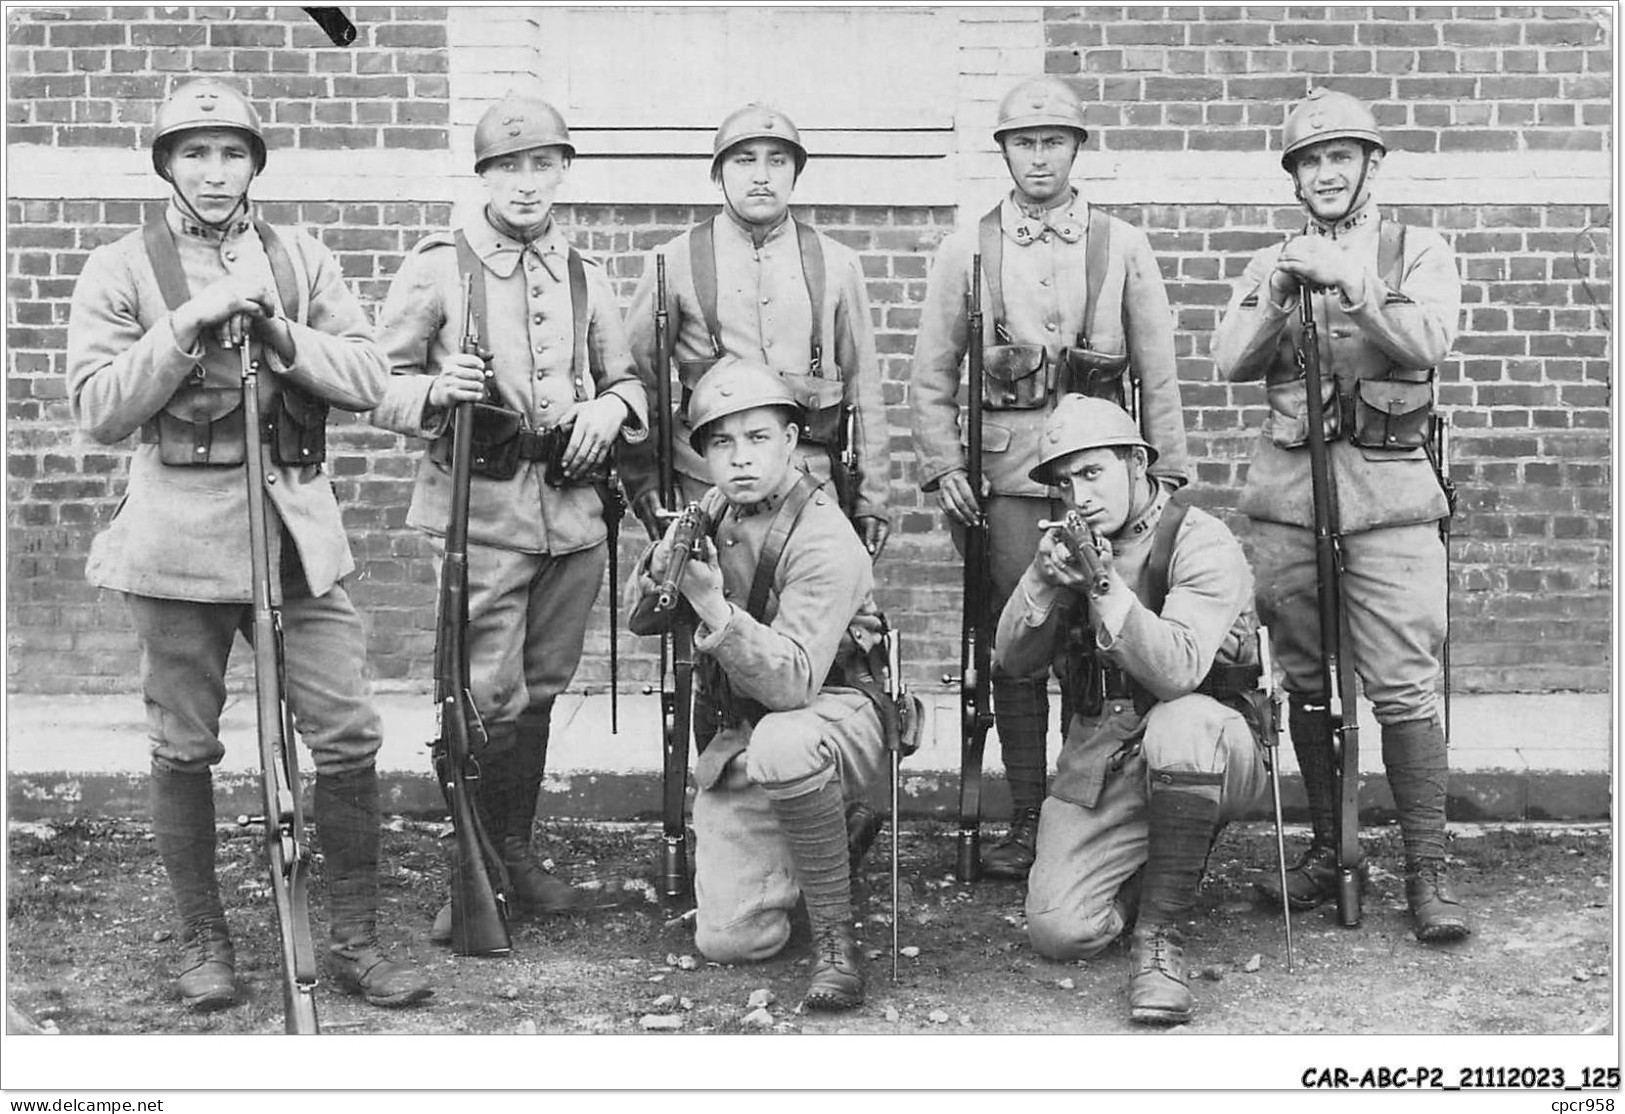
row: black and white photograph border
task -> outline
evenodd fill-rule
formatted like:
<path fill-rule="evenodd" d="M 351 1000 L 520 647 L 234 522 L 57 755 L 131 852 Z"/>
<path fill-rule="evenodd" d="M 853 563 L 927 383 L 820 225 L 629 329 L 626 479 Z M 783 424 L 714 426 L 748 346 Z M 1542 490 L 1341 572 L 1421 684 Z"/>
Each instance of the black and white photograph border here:
<path fill-rule="evenodd" d="M 263 812 L 253 653 L 241 639 L 231 658 L 214 780 L 221 891 L 239 954 L 236 1006 L 189 1013 L 171 990 L 182 942 L 150 827 L 140 649 L 126 601 L 85 577 L 90 546 L 120 508 L 138 436 L 102 445 L 80 430 L 68 382 L 68 313 L 87 257 L 162 212 L 170 192 L 152 164 L 155 111 L 179 85 L 206 76 L 234 85 L 258 111 L 268 157 L 250 190 L 256 213 L 322 244 L 376 328 L 392 278 L 420 241 L 481 205 L 474 126 L 508 94 L 544 99 L 566 117 L 575 156 L 552 213 L 626 309 L 657 248 L 723 207 L 710 171 L 717 126 L 739 105 L 764 101 L 794 120 L 807 155 L 790 209 L 861 260 L 888 426 L 890 539 L 875 566 L 875 599 L 901 638 L 903 681 L 923 703 L 921 747 L 902 764 L 896 841 L 889 822 L 853 875 L 853 917 L 870 976 L 866 1002 L 850 1014 L 803 1009 L 810 954 L 804 915 L 784 952 L 761 964 L 709 963 L 694 944 L 692 907 L 661 895 L 663 660 L 656 640 L 629 636 L 616 582 L 599 591 L 574 680 L 557 700 L 534 836 L 544 866 L 587 895 L 579 916 L 516 920 L 507 957 L 458 957 L 428 937 L 448 884 L 450 819 L 426 744 L 435 736 L 436 544 L 405 521 L 422 442 L 333 411 L 325 462 L 356 568 L 344 582 L 366 633 L 366 671 L 383 725 L 379 938 L 427 975 L 434 995 L 413 1009 L 377 1010 L 323 980 L 314 997 L 322 1028 L 368 1050 L 365 1069 L 319 1041 L 309 1088 L 1359 1089 L 1407 1090 L 1618 1086 L 1618 879 L 1614 852 L 1615 674 L 1611 257 L 1617 196 L 1615 5 L 606 6 L 602 5 L 180 6 L 7 4 L 5 946 L 4 1089 L 284 1087 L 241 1066 L 284 1029 L 282 957 L 260 826 L 236 821 Z M 1411 932 L 1400 831 L 1370 702 L 1358 702 L 1361 843 L 1370 869 L 1362 924 L 1344 928 L 1333 905 L 1292 916 L 1291 970 L 1281 910 L 1258 900 L 1255 884 L 1309 843 L 1308 801 L 1292 746 L 1278 748 L 1282 821 L 1267 800 L 1216 837 L 1188 930 L 1194 1010 L 1176 1059 L 1130 1043 L 1151 1035 L 1127 1018 L 1127 939 L 1087 962 L 1044 960 L 1028 944 L 1023 882 L 961 878 L 954 845 L 960 828 L 962 560 L 910 440 L 914 345 L 936 249 L 1011 192 L 995 132 L 1001 99 L 1021 81 L 1049 74 L 1078 96 L 1088 131 L 1071 171 L 1079 197 L 1145 234 L 1169 302 L 1190 466 L 1189 501 L 1223 521 L 1253 556 L 1251 522 L 1238 503 L 1267 403 L 1262 384 L 1226 382 L 1212 338 L 1251 253 L 1302 231 L 1305 218 L 1281 162 L 1287 113 L 1317 87 L 1368 104 L 1387 150 L 1372 190 L 1385 219 L 1431 230 L 1454 250 L 1463 298 L 1454 346 L 1435 370 L 1437 408 L 1449 418 L 1448 649 L 1435 700 L 1448 719 L 1448 869 L 1473 918 L 1467 940 L 1422 945 Z M 430 1051 L 454 1035 L 502 1035 L 505 1059 L 486 1080 L 450 1081 Z M 994 731 L 986 751 L 980 823 L 989 844 L 1008 828 L 1012 807 Z M 796 1071 L 799 1044 L 765 1035 L 850 1037 L 851 1074 Z M 310 901 L 317 948 L 325 951 L 328 895 L 319 838 Z M 726 1071 L 698 1071 L 694 1044 L 661 1040 L 699 1034 L 726 1047 Z M 616 547 L 623 582 L 646 545 L 630 515 Z M 1054 770 L 1066 727 L 1051 715 L 1046 762 Z M 191 1035 L 255 1038 L 210 1043 L 202 1060 Z M 525 1035 L 565 1038 L 520 1052 Z"/>

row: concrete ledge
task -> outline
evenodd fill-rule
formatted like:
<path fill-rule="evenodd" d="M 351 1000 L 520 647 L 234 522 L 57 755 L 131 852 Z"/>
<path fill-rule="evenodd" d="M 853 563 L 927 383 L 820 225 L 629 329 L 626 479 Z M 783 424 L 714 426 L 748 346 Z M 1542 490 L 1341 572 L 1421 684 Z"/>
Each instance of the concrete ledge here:
<path fill-rule="evenodd" d="M 1611 698 L 1608 694 L 1466 695 L 1455 699 L 1448 816 L 1455 821 L 1599 821 L 1612 815 Z M 146 727 L 139 695 L 53 697 L 15 694 L 7 700 L 6 770 L 9 815 L 18 821 L 86 815 L 145 814 Z M 608 695 L 567 694 L 556 704 L 550 770 L 543 787 L 542 815 L 559 818 L 657 820 L 661 801 L 658 698 L 637 694 L 620 698 L 619 733 L 611 733 Z M 383 693 L 376 696 L 386 735 L 379 762 L 387 812 L 420 817 L 444 816 L 444 805 L 429 770 L 426 744 L 433 731 L 433 705 L 426 694 Z M 957 815 L 959 747 L 955 694 L 926 693 L 927 715 L 922 749 L 906 763 L 901 791 L 904 817 L 950 821 Z M 228 753 L 215 774 L 220 817 L 260 811 L 252 698 L 234 693 L 221 720 Z M 1380 731 L 1374 722 L 1362 720 L 1362 813 L 1369 823 L 1392 818 L 1393 805 L 1380 760 Z M 1009 805 L 995 734 L 987 747 L 984 819 L 996 824 L 1008 816 Z M 1289 820 L 1306 820 L 1304 798 L 1290 745 L 1282 753 L 1283 807 Z M 1051 731 L 1051 767 L 1059 750 L 1059 731 Z M 1267 819 L 1267 806 L 1252 819 Z"/>

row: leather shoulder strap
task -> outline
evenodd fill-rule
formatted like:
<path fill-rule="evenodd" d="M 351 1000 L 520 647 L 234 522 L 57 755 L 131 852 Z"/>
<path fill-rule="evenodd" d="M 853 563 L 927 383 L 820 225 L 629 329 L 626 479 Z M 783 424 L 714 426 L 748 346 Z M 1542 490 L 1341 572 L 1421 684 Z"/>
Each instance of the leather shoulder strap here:
<path fill-rule="evenodd" d="M 1176 536 L 1189 508 L 1183 501 L 1170 500 L 1165 507 L 1155 529 L 1147 565 L 1147 594 L 1141 601 L 1147 608 L 1159 615 L 1167 594 L 1169 569 Z"/>
<path fill-rule="evenodd" d="M 1404 276 L 1404 251 L 1406 228 L 1404 224 L 1394 221 L 1383 220 L 1379 225 L 1378 265 L 1380 277 L 1390 290 L 1398 291 Z"/>
<path fill-rule="evenodd" d="M 586 398 L 586 384 L 589 351 L 588 338 L 590 305 L 584 259 L 572 245 L 567 251 L 567 265 L 572 311 L 573 342 L 572 353 L 572 365 L 575 399 L 580 402 Z"/>
<path fill-rule="evenodd" d="M 177 309 L 190 298 L 189 288 L 172 234 L 162 214 L 146 223 L 143 229 L 143 238 L 149 261 L 167 307 L 171 311 Z"/>
<path fill-rule="evenodd" d="M 1095 319 L 1097 307 L 1110 261 L 1111 221 L 1108 215 L 1090 204 L 1087 228 L 1087 242 L 1085 262 L 1086 272 L 1086 300 L 1083 321 L 1084 336 L 1082 347 L 1088 348 L 1092 339 L 1096 336 Z"/>
<path fill-rule="evenodd" d="M 795 222 L 803 274 L 807 289 L 811 314 L 809 374 L 822 377 L 822 316 L 826 290 L 825 265 L 823 250 L 815 230 L 799 222 Z"/>
<path fill-rule="evenodd" d="M 308 306 L 304 285 L 298 281 L 289 251 L 279 235 L 268 222 L 255 218 L 254 225 L 265 248 L 284 313 L 300 324 L 305 323 Z"/>
<path fill-rule="evenodd" d="M 782 503 L 770 527 L 758 560 L 747 604 L 747 612 L 759 622 L 763 621 L 767 600 L 778 565 L 788 540 L 812 495 L 818 490 L 818 486 L 807 473 L 803 472 Z"/>
<path fill-rule="evenodd" d="M 691 271 L 697 297 L 715 358 L 721 358 L 724 354 L 720 339 L 720 330 L 717 307 L 718 302 L 713 219 L 700 222 L 691 230 L 689 242 Z"/>
<path fill-rule="evenodd" d="M 1001 203 L 997 204 L 982 217 L 979 226 L 979 248 L 982 262 L 983 278 L 992 311 L 992 335 L 998 336 L 1003 325 L 1002 272 L 1002 250 Z"/>

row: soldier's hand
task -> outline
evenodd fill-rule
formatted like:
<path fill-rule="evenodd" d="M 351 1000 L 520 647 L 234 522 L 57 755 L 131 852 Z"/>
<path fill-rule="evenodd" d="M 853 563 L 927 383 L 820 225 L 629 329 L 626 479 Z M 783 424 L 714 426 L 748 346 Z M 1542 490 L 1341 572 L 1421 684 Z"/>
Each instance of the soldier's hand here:
<path fill-rule="evenodd" d="M 571 435 L 562 460 L 564 474 L 574 479 L 586 474 L 603 462 L 619 433 L 629 412 L 625 403 L 617 395 L 607 394 L 589 401 L 574 404 L 561 420 L 560 425 L 571 427 Z"/>
<path fill-rule="evenodd" d="M 1038 548 L 1033 561 L 1033 568 L 1044 581 L 1054 586 L 1075 590 L 1087 595 L 1088 578 L 1084 569 L 1073 557 L 1068 547 L 1060 538 L 1058 530 L 1052 529 L 1044 532 L 1040 539 Z"/>
<path fill-rule="evenodd" d="M 247 333 L 248 319 L 275 316 L 276 306 L 274 294 L 263 280 L 245 276 L 229 275 L 209 285 L 203 292 L 194 296 L 173 313 L 172 323 L 178 346 L 190 350 L 204 329 L 216 328 L 219 341 L 234 347 Z"/>
<path fill-rule="evenodd" d="M 972 490 L 967 474 L 962 470 L 954 470 L 941 477 L 937 491 L 939 502 L 945 512 L 962 526 L 971 526 L 980 522 L 981 512 L 980 501 Z"/>
<path fill-rule="evenodd" d="M 651 541 L 659 540 L 664 532 L 660 516 L 662 508 L 658 493 L 652 490 L 635 497 L 631 503 L 631 510 L 644 527 Z"/>
<path fill-rule="evenodd" d="M 856 519 L 860 537 L 872 559 L 878 559 L 890 532 L 889 522 L 883 517 L 864 515 Z"/>
<path fill-rule="evenodd" d="M 441 365 L 429 388 L 428 403 L 431 408 L 448 408 L 459 403 L 480 401 L 484 396 L 486 383 L 492 374 L 478 355 L 458 352 L 450 354 Z"/>
<path fill-rule="evenodd" d="M 681 585 L 681 592 L 689 602 L 699 620 L 714 629 L 724 624 L 730 607 L 723 593 L 723 577 L 711 545 L 697 544 L 689 559 Z"/>
<path fill-rule="evenodd" d="M 1338 287 L 1347 301 L 1357 303 L 1363 298 L 1364 271 L 1342 242 L 1318 236 L 1300 235 L 1285 243 L 1277 260 L 1277 272 L 1283 271 L 1318 288 Z"/>

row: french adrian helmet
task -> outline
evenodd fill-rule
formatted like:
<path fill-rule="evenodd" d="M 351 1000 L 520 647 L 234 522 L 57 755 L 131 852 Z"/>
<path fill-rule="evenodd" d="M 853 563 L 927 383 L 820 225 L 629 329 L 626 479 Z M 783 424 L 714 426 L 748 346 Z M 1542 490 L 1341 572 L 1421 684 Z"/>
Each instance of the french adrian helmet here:
<path fill-rule="evenodd" d="M 797 176 L 802 172 L 808 157 L 795 124 L 782 111 L 760 103 L 752 103 L 731 113 L 720 126 L 714 139 L 711 173 L 716 176 L 722 159 L 729 150 L 741 143 L 757 139 L 775 139 L 785 142 L 792 149 Z"/>
<path fill-rule="evenodd" d="M 1074 453 L 1091 449 L 1125 446 L 1137 446 L 1146 449 L 1148 464 L 1155 461 L 1158 453 L 1143 437 L 1135 420 L 1122 408 L 1107 400 L 1079 394 L 1066 394 L 1046 417 L 1041 431 L 1039 464 L 1028 473 L 1033 482 L 1048 485 L 1054 483 L 1051 473 L 1053 464 Z"/>
<path fill-rule="evenodd" d="M 803 421 L 803 411 L 785 377 L 764 364 L 727 356 L 707 371 L 695 388 L 688 405 L 688 418 L 691 426 L 690 445 L 703 456 L 706 427 L 720 418 L 762 407 L 783 407 L 788 409 L 797 426 Z"/>
<path fill-rule="evenodd" d="M 246 133 L 254 159 L 256 175 L 264 169 L 268 157 L 259 115 L 243 93 L 222 81 L 210 78 L 189 82 L 176 88 L 155 112 L 151 151 L 154 167 L 158 174 L 167 179 L 168 154 L 175 136 L 186 131 L 205 128 L 225 128 Z"/>
<path fill-rule="evenodd" d="M 1294 155 L 1307 146 L 1334 139 L 1355 139 L 1371 145 L 1384 152 L 1386 148 L 1371 110 L 1362 102 L 1351 95 L 1324 88 L 1315 88 L 1309 92 L 1305 100 L 1295 107 L 1286 120 L 1283 131 L 1282 165 L 1290 174 Z"/>
<path fill-rule="evenodd" d="M 562 147 L 573 160 L 576 153 L 564 118 L 553 106 L 537 98 L 510 94 L 489 108 L 478 121 L 474 135 L 474 169 L 478 174 L 489 160 L 523 151 L 550 146 Z"/>
<path fill-rule="evenodd" d="M 1086 141 L 1089 134 L 1085 122 L 1083 104 L 1072 88 L 1059 78 L 1044 76 L 1025 81 L 1010 91 L 1000 103 L 994 137 L 1001 145 L 1005 134 L 1021 129 L 1040 127 L 1059 127 L 1074 130 L 1078 135 L 1080 144 Z"/>

